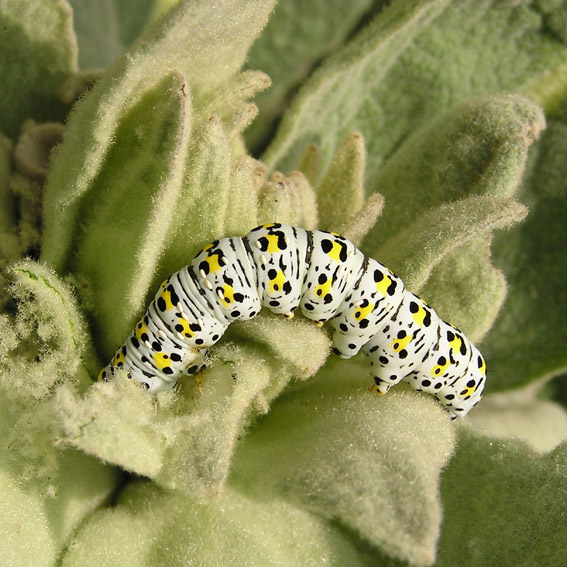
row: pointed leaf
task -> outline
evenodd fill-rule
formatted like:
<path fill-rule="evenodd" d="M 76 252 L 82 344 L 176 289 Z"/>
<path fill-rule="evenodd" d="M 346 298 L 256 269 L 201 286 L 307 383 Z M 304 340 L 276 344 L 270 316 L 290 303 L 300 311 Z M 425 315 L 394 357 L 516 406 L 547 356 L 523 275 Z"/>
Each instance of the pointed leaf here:
<path fill-rule="evenodd" d="M 400 275 L 408 289 L 418 293 L 439 261 L 456 248 L 480 236 L 484 236 L 497 229 L 507 228 L 523 219 L 527 213 L 526 208 L 513 200 L 489 197 L 474 197 L 433 208 L 380 246 L 374 257 Z"/>
<path fill-rule="evenodd" d="M 313 187 L 315 185 L 320 167 L 321 154 L 319 148 L 314 144 L 308 144 L 305 148 L 304 152 L 298 164 L 297 169 L 303 173 Z"/>
<path fill-rule="evenodd" d="M 364 238 L 374 226 L 382 212 L 384 205 L 384 199 L 382 195 L 378 193 L 371 193 L 363 204 L 360 210 L 352 214 L 338 231 L 356 245 L 359 246 Z"/>
<path fill-rule="evenodd" d="M 472 100 L 459 105 L 445 113 L 411 135 L 385 164 L 372 183 L 386 199 L 386 212 L 367 238 L 370 247 L 372 242 L 382 242 L 416 220 L 432 207 L 471 195 L 491 195 L 495 197 L 511 197 L 517 189 L 525 169 L 529 147 L 546 125 L 541 108 L 521 96 L 495 95 Z"/>
<path fill-rule="evenodd" d="M 318 226 L 318 212 L 316 196 L 315 192 L 306 178 L 300 171 L 293 171 L 287 178 L 277 172 L 273 174 L 270 180 L 266 181 L 259 192 L 258 217 L 260 224 L 275 222 L 285 223 L 311 230 Z"/>
<path fill-rule="evenodd" d="M 321 182 L 317 188 L 317 198 L 320 221 L 320 226 L 325 229 L 334 231 L 343 226 L 349 217 L 361 208 L 364 197 L 364 189 L 363 184 L 366 156 L 363 137 L 360 133 L 356 132 L 346 138 L 342 145 L 338 148 Z"/>
<path fill-rule="evenodd" d="M 145 303 L 147 290 L 155 274 L 155 266 L 163 251 L 164 244 L 181 187 L 191 115 L 184 92 L 184 78 L 172 74 L 150 92 L 123 118 L 112 148 L 108 154 L 104 170 L 94 181 L 91 192 L 82 200 L 80 219 L 89 225 L 75 241 L 75 272 L 89 284 L 87 292 L 95 303 L 98 327 L 106 357 L 119 345 Z"/>

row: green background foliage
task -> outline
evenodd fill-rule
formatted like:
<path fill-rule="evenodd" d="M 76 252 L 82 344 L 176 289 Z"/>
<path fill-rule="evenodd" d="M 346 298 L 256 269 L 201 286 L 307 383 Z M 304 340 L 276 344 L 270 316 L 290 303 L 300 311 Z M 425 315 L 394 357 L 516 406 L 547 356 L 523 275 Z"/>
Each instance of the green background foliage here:
<path fill-rule="evenodd" d="M 567 504 L 567 414 L 560 379 L 567 369 L 565 310 L 567 188 L 567 3 L 561 0 L 359 0 L 355 2 L 283 0 L 106 0 L 94 3 L 81 0 L 0 0 L 0 338 L 0 564 L 8 566 L 168 565 L 505 566 L 563 566 L 567 552 L 564 512 Z M 183 266 L 212 238 L 246 234 L 255 224 L 274 221 L 343 232 L 366 253 L 393 268 L 410 288 L 479 344 L 489 363 L 488 394 L 462 423 L 453 424 L 438 403 L 402 384 L 380 399 L 369 392 L 369 364 L 361 356 L 347 362 L 330 356 L 330 334 L 299 316 L 290 322 L 264 311 L 252 321 L 234 323 L 210 353 L 200 384 L 187 378 L 178 389 L 152 397 L 120 373 L 108 383 L 92 381 L 142 313 L 162 279 Z"/>

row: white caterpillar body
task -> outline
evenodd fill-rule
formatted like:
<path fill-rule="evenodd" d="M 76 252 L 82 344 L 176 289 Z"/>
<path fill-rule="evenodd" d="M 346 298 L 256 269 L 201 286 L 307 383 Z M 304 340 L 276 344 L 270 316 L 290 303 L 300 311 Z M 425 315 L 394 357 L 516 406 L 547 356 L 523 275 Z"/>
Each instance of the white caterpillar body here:
<path fill-rule="evenodd" d="M 403 379 L 417 390 L 432 394 L 446 407 L 452 418 L 465 415 L 480 400 L 485 383 L 486 366 L 480 353 L 460 331 L 439 318 L 433 309 L 405 288 L 403 282 L 382 264 L 366 256 L 345 238 L 336 234 L 318 230 L 310 231 L 288 225 L 275 223 L 254 228 L 244 237 L 223 238 L 208 245 L 185 267 L 170 276 L 161 286 L 146 312 L 106 368 L 101 371 L 99 379 L 106 380 L 119 368 L 125 367 L 130 377 L 143 384 L 152 392 L 172 387 L 181 376 L 194 374 L 202 369 L 206 349 L 218 341 L 232 321 L 252 319 L 263 307 L 291 319 L 298 306 L 306 317 L 320 324 L 329 321 L 334 330 L 333 339 L 335 353 L 344 358 L 350 358 L 361 350 L 370 358 L 377 393 L 383 394 Z"/>

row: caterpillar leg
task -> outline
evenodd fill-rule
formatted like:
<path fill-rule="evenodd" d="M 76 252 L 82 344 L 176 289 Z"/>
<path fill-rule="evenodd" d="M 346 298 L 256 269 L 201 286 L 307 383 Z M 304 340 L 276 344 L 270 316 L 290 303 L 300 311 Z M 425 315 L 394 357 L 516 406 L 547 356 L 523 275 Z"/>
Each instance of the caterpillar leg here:
<path fill-rule="evenodd" d="M 193 374 L 193 376 L 195 383 L 195 387 L 196 393 L 200 395 L 202 387 L 203 377 L 203 372 L 201 371 L 196 372 L 198 373 Z"/>
<path fill-rule="evenodd" d="M 381 379 L 375 376 L 374 378 L 375 384 L 369 389 L 373 392 L 378 395 L 385 395 L 390 389 L 394 384 Z"/>

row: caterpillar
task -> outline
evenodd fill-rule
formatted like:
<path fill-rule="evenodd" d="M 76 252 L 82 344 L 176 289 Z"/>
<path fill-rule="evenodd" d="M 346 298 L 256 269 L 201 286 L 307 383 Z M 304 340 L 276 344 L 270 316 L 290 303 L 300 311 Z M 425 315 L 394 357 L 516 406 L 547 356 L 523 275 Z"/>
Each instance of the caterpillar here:
<path fill-rule="evenodd" d="M 117 369 L 124 368 L 130 377 L 143 384 L 151 393 L 173 387 L 181 376 L 195 374 L 203 369 L 205 352 L 219 340 L 232 321 L 253 319 L 263 306 L 291 320 L 298 306 L 305 317 L 320 325 L 328 321 L 333 330 L 333 350 L 340 357 L 349 358 L 362 351 L 369 357 L 375 384 L 371 389 L 382 395 L 403 379 L 415 389 L 435 396 L 448 411 L 452 419 L 466 414 L 481 399 L 486 377 L 486 365 L 480 353 L 461 331 L 442 320 L 423 300 L 406 289 L 401 279 L 377 261 L 364 255 L 355 245 L 339 234 L 320 230 L 311 231 L 284 224 L 274 223 L 255 227 L 244 237 L 221 238 L 204 247 L 189 264 L 165 280 L 147 310 L 109 364 L 99 373 L 99 380 L 108 380 Z"/>

